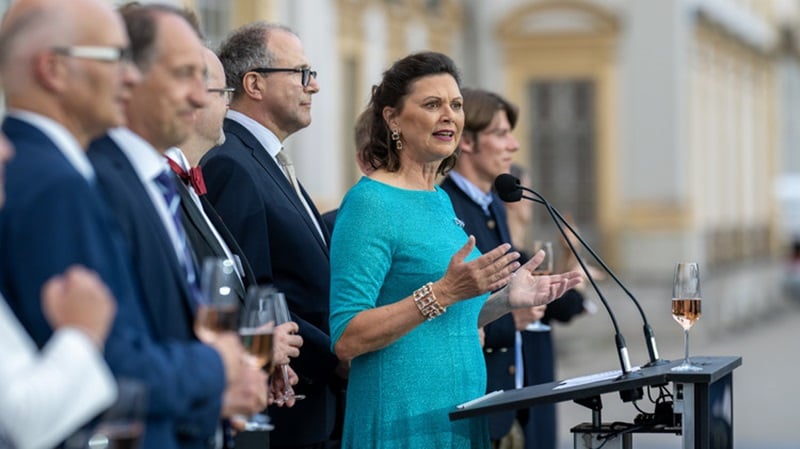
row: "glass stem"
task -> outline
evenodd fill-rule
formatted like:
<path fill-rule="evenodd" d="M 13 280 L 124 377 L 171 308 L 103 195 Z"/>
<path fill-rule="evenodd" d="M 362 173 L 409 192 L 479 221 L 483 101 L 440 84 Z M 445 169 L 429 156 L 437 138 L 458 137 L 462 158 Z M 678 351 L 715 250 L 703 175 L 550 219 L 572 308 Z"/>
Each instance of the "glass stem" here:
<path fill-rule="evenodd" d="M 289 382 L 288 365 L 281 365 L 283 378 L 284 382 L 284 396 L 286 400 L 293 394 L 293 390 Z"/>
<path fill-rule="evenodd" d="M 689 330 L 685 328 L 684 332 L 685 338 L 685 355 L 684 362 L 685 366 L 690 364 L 689 357 Z"/>

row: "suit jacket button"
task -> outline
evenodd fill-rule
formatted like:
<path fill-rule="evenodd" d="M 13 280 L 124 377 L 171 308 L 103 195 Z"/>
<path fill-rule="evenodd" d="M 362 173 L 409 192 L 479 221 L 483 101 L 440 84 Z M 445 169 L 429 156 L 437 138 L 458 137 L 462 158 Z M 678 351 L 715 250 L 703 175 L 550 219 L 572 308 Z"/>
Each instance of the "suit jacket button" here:
<path fill-rule="evenodd" d="M 509 365 L 508 370 L 509 375 L 515 375 L 516 369 L 515 365 Z"/>

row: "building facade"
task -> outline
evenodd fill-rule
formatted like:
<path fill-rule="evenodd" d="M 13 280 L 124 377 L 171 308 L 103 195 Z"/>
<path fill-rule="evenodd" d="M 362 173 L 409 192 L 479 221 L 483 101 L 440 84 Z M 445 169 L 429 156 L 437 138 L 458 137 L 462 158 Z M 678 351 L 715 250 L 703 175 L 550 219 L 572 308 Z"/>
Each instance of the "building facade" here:
<path fill-rule="evenodd" d="M 216 46 L 230 29 L 257 19 L 289 24 L 302 37 L 322 89 L 314 98 L 313 125 L 288 139 L 300 177 L 323 211 L 337 206 L 347 189 L 360 177 L 353 155 L 353 124 L 383 70 L 396 59 L 412 51 L 430 49 L 449 53 L 462 69 L 465 85 L 496 90 L 521 106 L 522 114 L 516 133 L 523 146 L 516 159 L 532 173 L 534 187 L 564 213 L 570 213 L 584 234 L 619 272 L 636 278 L 662 278 L 676 259 L 692 259 L 712 268 L 728 269 L 745 261 L 779 255 L 784 241 L 773 186 L 778 173 L 800 172 L 800 121 L 800 53 L 796 44 L 799 1 L 787 0 L 471 0 L 171 0 L 172 4 L 189 6 L 198 12 L 211 46 Z M 543 235 L 556 236 L 546 214 L 537 210 L 537 230 Z"/>

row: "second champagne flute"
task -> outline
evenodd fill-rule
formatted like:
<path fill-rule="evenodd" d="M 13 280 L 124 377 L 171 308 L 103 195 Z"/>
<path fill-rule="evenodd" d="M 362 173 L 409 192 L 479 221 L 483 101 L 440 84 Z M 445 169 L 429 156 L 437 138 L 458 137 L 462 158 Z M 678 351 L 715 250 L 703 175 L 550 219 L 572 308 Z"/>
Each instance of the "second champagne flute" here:
<path fill-rule="evenodd" d="M 553 250 L 552 243 L 548 241 L 535 241 L 533 245 L 533 254 L 535 255 L 539 250 L 543 250 L 545 253 L 545 258 L 539 265 L 532 274 L 536 276 L 552 275 L 554 266 L 553 257 Z M 551 326 L 548 325 L 541 322 L 541 320 L 537 320 L 527 325 L 525 329 L 526 331 L 537 332 L 546 332 L 551 330 Z"/>
<path fill-rule="evenodd" d="M 305 399 L 305 395 L 295 393 L 289 381 L 288 369 L 288 365 L 281 365 L 282 374 L 284 383 L 284 387 L 283 396 L 276 400 L 280 405 L 292 398 L 296 401 Z M 278 310 L 277 325 L 279 325 L 291 321 L 289 310 L 283 293 L 276 292 L 276 302 Z"/>
<path fill-rule="evenodd" d="M 278 308 L 275 297 L 275 290 L 271 288 L 254 286 L 249 289 L 240 322 L 239 333 L 244 347 L 248 354 L 248 361 L 271 374 L 273 368 L 273 357 L 274 331 L 277 321 Z M 269 422 L 269 417 L 263 414 L 255 414 L 247 419 L 246 430 L 270 430 L 274 428 Z"/>

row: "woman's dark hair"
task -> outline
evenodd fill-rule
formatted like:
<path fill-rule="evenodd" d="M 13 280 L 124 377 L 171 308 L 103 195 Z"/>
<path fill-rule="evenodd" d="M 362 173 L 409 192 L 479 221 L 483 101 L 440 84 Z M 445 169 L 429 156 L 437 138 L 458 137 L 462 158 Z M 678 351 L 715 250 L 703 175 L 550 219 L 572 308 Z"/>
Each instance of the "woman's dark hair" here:
<path fill-rule="evenodd" d="M 429 51 L 411 54 L 397 61 L 383 74 L 382 82 L 378 86 L 374 86 L 369 104 L 364 112 L 368 131 L 368 139 L 360 150 L 364 161 L 368 162 L 374 168 L 383 168 L 390 172 L 396 172 L 400 167 L 400 158 L 397 148 L 392 142 L 390 135 L 391 131 L 383 118 L 383 110 L 386 106 L 401 109 L 413 83 L 423 77 L 441 74 L 449 74 L 454 78 L 460 90 L 461 83 L 460 74 L 452 59 L 443 54 Z M 455 165 L 457 154 L 455 153 L 442 161 L 438 169 L 438 174 L 446 174 Z"/>

